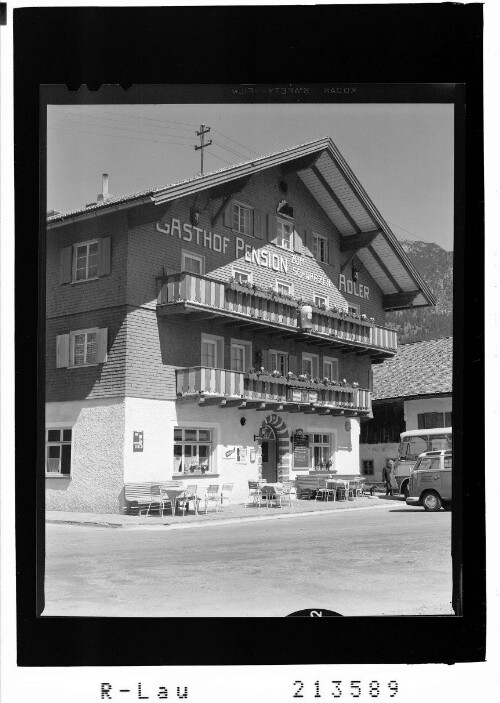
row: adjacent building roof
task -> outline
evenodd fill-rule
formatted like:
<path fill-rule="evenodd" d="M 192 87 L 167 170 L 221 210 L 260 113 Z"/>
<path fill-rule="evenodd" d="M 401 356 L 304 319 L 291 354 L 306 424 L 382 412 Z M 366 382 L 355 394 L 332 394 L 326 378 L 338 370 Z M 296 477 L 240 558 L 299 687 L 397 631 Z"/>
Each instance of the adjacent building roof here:
<path fill-rule="evenodd" d="M 404 344 L 399 347 L 396 356 L 373 367 L 373 400 L 400 399 L 424 395 L 452 394 L 452 381 L 453 337 L 446 337 L 441 339 Z"/>
<path fill-rule="evenodd" d="M 354 252 L 383 292 L 385 309 L 390 310 L 431 305 L 435 305 L 435 298 L 402 248 L 399 242 L 368 196 L 331 139 L 327 137 L 175 183 L 154 188 L 130 195 L 106 200 L 71 212 L 55 214 L 47 218 L 47 227 L 56 227 L 68 222 L 146 203 L 163 204 L 193 194 L 208 190 L 218 198 L 226 186 L 237 181 L 243 185 L 249 177 L 264 170 L 280 166 L 283 172 L 292 171 L 296 173 L 326 213 L 340 236 L 343 251 Z"/>

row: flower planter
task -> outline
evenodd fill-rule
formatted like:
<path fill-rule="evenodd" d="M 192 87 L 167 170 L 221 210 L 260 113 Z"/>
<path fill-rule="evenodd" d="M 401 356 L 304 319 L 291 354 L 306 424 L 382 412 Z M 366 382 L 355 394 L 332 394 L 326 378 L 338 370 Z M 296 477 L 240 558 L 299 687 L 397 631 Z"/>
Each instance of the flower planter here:
<path fill-rule="evenodd" d="M 328 317 L 342 321 L 351 322 L 355 323 L 369 327 L 373 327 L 375 323 L 370 321 L 369 319 L 363 320 L 357 317 L 355 318 L 350 315 L 346 313 L 335 312 L 331 310 L 324 310 L 313 305 L 311 307 L 313 312 L 320 315 L 324 315 Z"/>
<path fill-rule="evenodd" d="M 288 383 L 286 379 L 282 377 L 275 377 L 269 374 L 247 373 L 247 379 L 255 381 L 260 381 L 274 383 L 279 383 L 283 384 Z"/>

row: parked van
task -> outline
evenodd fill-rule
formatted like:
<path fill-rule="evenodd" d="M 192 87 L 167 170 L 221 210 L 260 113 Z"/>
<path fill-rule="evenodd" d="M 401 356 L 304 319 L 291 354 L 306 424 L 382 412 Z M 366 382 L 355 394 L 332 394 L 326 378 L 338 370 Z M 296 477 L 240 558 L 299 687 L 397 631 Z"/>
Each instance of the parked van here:
<path fill-rule="evenodd" d="M 419 457 L 411 473 L 409 484 L 409 494 L 406 499 L 407 505 L 422 505 L 426 511 L 437 511 L 442 507 L 446 510 L 451 509 L 452 501 L 452 450 L 434 451 L 422 453 Z"/>
<path fill-rule="evenodd" d="M 400 436 L 400 443 L 398 451 L 398 456 L 393 466 L 392 477 L 396 482 L 400 493 L 407 497 L 408 493 L 410 474 L 419 456 L 423 452 L 452 449 L 452 427 L 441 428 L 413 430 L 402 432 Z"/>

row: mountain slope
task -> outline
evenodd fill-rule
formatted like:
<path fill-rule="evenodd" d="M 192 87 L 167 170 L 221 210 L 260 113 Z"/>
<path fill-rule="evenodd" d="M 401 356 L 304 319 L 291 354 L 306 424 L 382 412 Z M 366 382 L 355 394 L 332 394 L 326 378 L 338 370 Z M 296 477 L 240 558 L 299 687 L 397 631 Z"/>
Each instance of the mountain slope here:
<path fill-rule="evenodd" d="M 387 313 L 387 321 L 395 325 L 398 329 L 398 343 L 406 343 L 447 337 L 453 335 L 452 324 L 453 300 L 453 252 L 447 252 L 438 245 L 433 243 L 400 239 L 400 243 L 414 265 L 435 296 L 437 303 L 434 308 L 425 308 Z"/>

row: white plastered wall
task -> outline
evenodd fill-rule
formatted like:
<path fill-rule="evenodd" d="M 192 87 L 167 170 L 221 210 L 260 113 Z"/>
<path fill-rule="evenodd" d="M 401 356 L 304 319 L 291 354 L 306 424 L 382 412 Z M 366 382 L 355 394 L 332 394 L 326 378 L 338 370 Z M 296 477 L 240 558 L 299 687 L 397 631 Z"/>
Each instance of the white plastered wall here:
<path fill-rule="evenodd" d="M 101 513 L 116 513 L 120 510 L 123 488 L 123 458 L 124 404 L 123 399 L 108 399 L 104 400 L 56 402 L 46 404 L 46 428 L 72 428 L 72 457 L 70 477 L 46 477 L 46 510 L 54 510 Z"/>
<path fill-rule="evenodd" d="M 404 402 L 404 414 L 406 431 L 418 429 L 418 414 L 423 413 L 439 412 L 443 413 L 452 411 L 452 397 L 429 398 L 410 400 Z"/>

